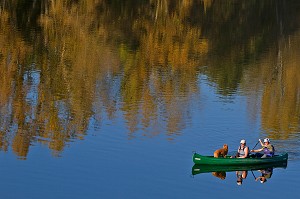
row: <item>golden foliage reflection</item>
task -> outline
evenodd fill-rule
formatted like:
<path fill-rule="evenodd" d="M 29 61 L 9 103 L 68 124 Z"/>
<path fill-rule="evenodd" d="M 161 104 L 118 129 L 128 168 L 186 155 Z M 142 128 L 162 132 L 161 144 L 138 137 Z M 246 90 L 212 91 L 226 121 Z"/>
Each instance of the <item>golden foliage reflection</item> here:
<path fill-rule="evenodd" d="M 67 144 L 73 139 L 83 139 L 93 119 L 95 126 L 100 125 L 104 114 L 112 121 L 120 110 L 123 114 L 128 130 L 128 137 L 132 139 L 141 128 L 145 136 L 155 136 L 164 129 L 169 139 L 174 139 L 190 120 L 191 103 L 200 93 L 198 85 L 199 73 L 205 74 L 210 82 L 215 82 L 217 91 L 224 96 L 229 96 L 240 88 L 248 97 L 250 102 L 261 101 L 262 128 L 274 138 L 283 140 L 299 131 L 300 100 L 299 64 L 299 33 L 293 30 L 300 25 L 297 9 L 284 3 L 272 1 L 266 4 L 262 2 L 231 0 L 225 2 L 210 0 L 182 0 L 176 1 L 166 0 L 130 1 L 84 0 L 73 1 L 67 0 L 58 1 L 54 0 L 29 1 L 13 0 L 0 2 L 0 149 L 7 152 L 10 145 L 16 155 L 26 159 L 31 145 L 38 142 L 49 147 L 55 156 L 59 156 Z M 278 43 L 274 49 L 268 49 L 269 43 Z M 248 103 L 253 105 L 248 110 L 256 110 L 257 103 Z M 283 23 L 287 32 L 279 34 Z M 265 20 L 258 24 L 261 15 L 265 16 Z M 289 12 L 279 12 L 277 8 L 283 8 Z M 295 35 L 287 40 L 284 35 Z M 200 66 L 209 66 L 203 71 Z"/>

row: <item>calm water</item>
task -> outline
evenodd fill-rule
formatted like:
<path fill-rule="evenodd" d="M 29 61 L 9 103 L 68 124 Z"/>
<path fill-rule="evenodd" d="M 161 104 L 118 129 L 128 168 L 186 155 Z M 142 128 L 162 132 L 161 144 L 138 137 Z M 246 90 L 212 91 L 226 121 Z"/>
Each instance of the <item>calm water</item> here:
<path fill-rule="evenodd" d="M 296 1 L 251 1 L 229 0 L 225 1 L 203 0 L 109 1 L 105 0 L 91 1 L 34 1 L 2 0 L 0 4 L 0 181 L 1 198 L 191 198 L 224 198 L 234 197 L 253 198 L 259 196 L 295 198 L 299 182 L 300 141 L 300 3 Z M 235 172 L 227 172 L 224 180 L 207 173 L 192 176 L 192 151 L 211 156 L 214 150 L 227 143 L 231 154 L 236 152 L 240 139 L 246 139 L 249 147 L 253 148 L 259 138 L 269 137 L 276 148 L 277 153 L 289 152 L 288 168 L 275 168 L 272 177 L 262 184 L 253 179 L 261 175 L 259 171 L 249 172 L 241 187 L 237 185 Z"/>

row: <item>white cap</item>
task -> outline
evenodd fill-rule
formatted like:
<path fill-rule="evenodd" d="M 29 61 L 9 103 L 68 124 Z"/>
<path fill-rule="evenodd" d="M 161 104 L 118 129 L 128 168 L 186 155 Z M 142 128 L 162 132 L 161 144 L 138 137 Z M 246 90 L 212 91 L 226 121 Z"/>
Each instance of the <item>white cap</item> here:
<path fill-rule="evenodd" d="M 242 185 L 242 182 L 237 182 L 237 185 L 240 185 L 238 186 Z"/>
<path fill-rule="evenodd" d="M 239 142 L 242 144 L 245 144 L 246 142 L 247 141 L 243 139 Z"/>
<path fill-rule="evenodd" d="M 262 184 L 266 182 L 266 178 L 265 180 L 260 180 L 260 184 L 261 182 Z"/>
<path fill-rule="evenodd" d="M 265 142 L 270 142 L 269 138 L 265 138 L 264 141 Z"/>

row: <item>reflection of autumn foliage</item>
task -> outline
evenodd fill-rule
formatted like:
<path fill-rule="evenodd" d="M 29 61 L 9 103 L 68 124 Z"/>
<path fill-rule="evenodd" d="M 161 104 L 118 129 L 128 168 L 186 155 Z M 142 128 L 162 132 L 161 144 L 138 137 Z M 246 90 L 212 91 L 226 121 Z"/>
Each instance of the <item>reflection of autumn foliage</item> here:
<path fill-rule="evenodd" d="M 168 13 L 164 10 L 169 10 L 167 5 L 163 5 L 155 10 L 156 14 L 150 14 L 138 19 L 133 26 L 135 31 L 141 31 L 140 42 L 140 52 L 142 53 L 141 58 L 145 59 L 145 62 L 151 66 L 169 66 L 173 69 L 186 70 L 194 70 L 199 63 L 199 59 L 194 59 L 206 54 L 208 50 L 208 41 L 201 34 L 201 29 L 198 27 L 194 27 L 190 26 L 186 23 L 185 18 L 190 16 L 193 4 L 188 1 L 180 3 Z"/>
<path fill-rule="evenodd" d="M 31 137 L 29 136 L 27 132 L 23 132 L 21 129 L 19 133 L 18 131 L 14 138 L 12 145 L 12 147 L 14 151 L 18 156 L 22 157 L 26 157 L 29 150 L 30 142 Z"/>
<path fill-rule="evenodd" d="M 98 84 L 105 79 L 108 73 L 114 74 L 118 69 L 113 67 L 119 65 L 114 53 L 103 42 L 104 34 L 100 27 L 98 32 L 90 32 L 91 24 L 86 24 L 87 18 L 92 18 L 95 13 L 88 14 L 92 8 L 88 6 L 84 10 L 80 5 L 74 6 L 57 1 L 50 5 L 40 19 L 40 23 L 43 28 L 43 35 L 35 40 L 31 45 L 25 42 L 19 31 L 14 31 L 11 23 L 12 19 L 16 19 L 14 15 L 10 16 L 10 21 L 6 20 L 9 14 L 1 11 L 1 34 L 0 38 L 7 47 L 1 48 L 0 83 L 0 107 L 1 115 L 6 115 L 0 119 L 1 128 L 0 133 L 0 145 L 3 150 L 7 150 L 7 146 L 12 142 L 12 149 L 18 156 L 26 157 L 29 150 L 30 143 L 34 140 L 48 145 L 57 156 L 67 142 L 74 138 L 83 139 L 93 112 L 92 110 Z M 104 106 L 109 107 L 111 103 L 105 90 L 100 95 L 103 99 Z M 114 115 L 113 109 L 109 109 L 107 114 Z"/>
<path fill-rule="evenodd" d="M 24 127 L 25 113 L 30 108 L 24 99 L 24 96 L 28 89 L 24 84 L 22 75 L 17 75 L 20 73 L 24 73 L 24 69 L 19 68 L 20 65 L 25 64 L 26 60 L 25 57 L 32 52 L 32 47 L 26 44 L 22 39 L 20 34 L 15 31 L 13 27 L 9 25 L 9 13 L 2 10 L 0 20 L 0 42 L 2 46 L 0 49 L 0 115 L 1 113 L 0 122 L 0 146 L 4 151 L 8 150 L 8 146 L 11 141 L 10 129 L 14 122 L 18 122 L 19 127 Z M 13 146 L 16 153 L 22 156 L 27 154 L 29 143 L 26 133 L 22 134 L 20 129 L 16 134 Z M 14 107 L 14 114 L 10 114 L 11 107 Z"/>
<path fill-rule="evenodd" d="M 266 84 L 262 100 L 262 125 L 265 130 L 270 133 L 270 137 L 277 139 L 284 139 L 294 135 L 294 133 L 299 133 L 300 129 L 299 123 L 300 121 L 300 71 L 300 58 L 298 52 L 300 52 L 300 48 L 298 44 L 300 43 L 300 32 L 298 32 L 295 37 L 291 37 L 288 41 L 282 41 L 279 46 L 280 46 L 276 57 L 273 58 L 277 61 L 271 69 L 271 75 L 266 76 L 268 83 Z"/>
<path fill-rule="evenodd" d="M 164 125 L 162 121 L 166 121 L 166 127 L 171 134 L 179 131 L 184 127 L 183 122 L 186 118 L 185 114 L 186 108 L 182 102 L 187 102 L 190 97 L 197 92 L 197 87 L 195 83 L 197 80 L 197 68 L 200 56 L 204 56 L 207 52 L 207 40 L 201 37 L 201 33 L 198 28 L 188 27 L 185 23 L 185 14 L 189 14 L 192 7 L 192 3 L 185 2 L 179 3 L 176 7 L 171 10 L 169 8 L 172 1 L 156 1 L 157 5 L 152 13 L 146 9 L 141 11 L 144 15 L 133 23 L 133 31 L 135 35 L 139 35 L 139 47 L 136 51 L 132 51 L 124 45 L 121 46 L 120 51 L 121 58 L 124 64 L 124 78 L 122 82 L 122 94 L 125 104 L 122 110 L 126 111 L 129 114 L 125 114 L 127 120 L 129 121 L 130 131 L 134 132 L 140 118 L 139 113 L 140 107 L 142 107 L 142 121 L 149 126 L 152 117 L 152 128 L 156 125 Z M 164 120 L 159 119 L 161 104 L 164 108 Z M 179 96 L 177 99 L 173 96 Z"/>
<path fill-rule="evenodd" d="M 299 32 L 287 40 L 285 39 L 280 40 L 277 47 L 273 47 L 256 65 L 256 69 L 247 70 L 244 74 L 244 79 L 242 83 L 242 89 L 247 95 L 249 99 L 249 113 L 256 111 L 256 115 L 261 108 L 262 128 L 268 135 L 268 137 L 275 139 L 286 139 L 293 136 L 300 131 L 299 127 L 300 105 L 300 81 L 299 64 L 300 60 L 297 52 L 299 52 Z M 262 94 L 262 98 L 260 98 L 260 91 Z"/>
<path fill-rule="evenodd" d="M 18 156 L 26 157 L 32 142 L 38 142 L 47 145 L 57 156 L 71 139 L 83 139 L 92 119 L 99 126 L 104 113 L 110 119 L 115 118 L 119 107 L 123 114 L 131 137 L 142 127 L 145 136 L 156 136 L 164 128 L 171 139 L 184 128 L 190 117 L 191 104 L 192 98 L 199 94 L 198 85 L 199 66 L 208 65 L 204 72 L 210 81 L 216 82 L 218 90 L 229 90 L 221 93 L 225 96 L 236 90 L 240 83 L 251 82 L 252 90 L 260 90 L 265 80 L 271 83 L 266 85 L 262 101 L 263 105 L 263 128 L 288 131 L 288 122 L 295 128 L 299 118 L 299 79 L 295 60 L 297 49 L 291 50 L 283 49 L 279 57 L 292 56 L 276 69 L 261 64 L 260 73 L 255 70 L 246 70 L 256 62 L 266 59 L 262 52 L 270 42 L 278 39 L 277 35 L 273 36 L 279 26 L 272 21 L 277 14 L 272 11 L 281 6 L 253 1 L 232 0 L 227 2 L 208 0 L 181 0 L 117 1 L 97 0 L 27 1 L 13 0 L 4 2 L 0 6 L 0 56 L 0 112 L 1 116 L 0 121 L 0 149 L 7 151 L 9 144 Z M 258 13 L 268 16 L 260 25 Z M 294 20 L 286 20 L 287 28 L 293 25 Z M 270 60 L 274 58 L 274 52 L 270 50 L 269 54 Z M 297 13 L 292 12 L 289 19 L 293 19 Z M 274 74 L 270 80 L 270 71 Z M 278 19 L 285 18 L 278 14 Z M 242 85 L 245 90 L 250 88 Z"/>

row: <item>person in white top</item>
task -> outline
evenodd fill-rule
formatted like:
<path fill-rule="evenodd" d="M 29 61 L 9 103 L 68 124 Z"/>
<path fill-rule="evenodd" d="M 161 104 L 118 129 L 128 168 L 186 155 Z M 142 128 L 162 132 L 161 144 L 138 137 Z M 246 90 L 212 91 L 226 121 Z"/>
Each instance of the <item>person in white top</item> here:
<path fill-rule="evenodd" d="M 240 145 L 237 152 L 236 158 L 248 158 L 249 156 L 249 148 L 246 144 L 246 140 L 242 139 L 240 142 Z"/>

